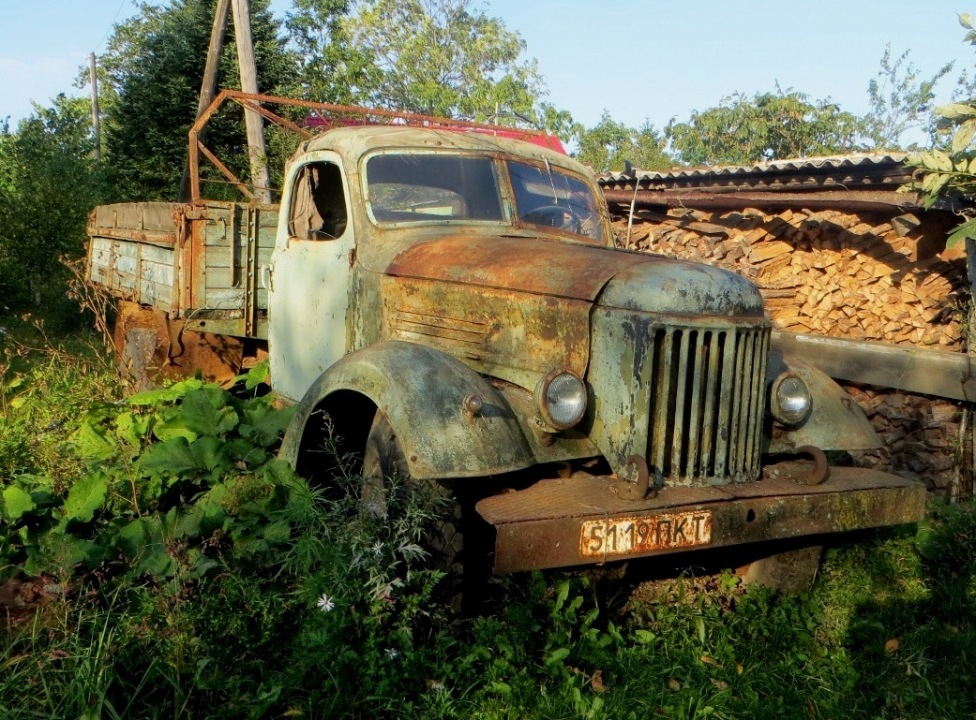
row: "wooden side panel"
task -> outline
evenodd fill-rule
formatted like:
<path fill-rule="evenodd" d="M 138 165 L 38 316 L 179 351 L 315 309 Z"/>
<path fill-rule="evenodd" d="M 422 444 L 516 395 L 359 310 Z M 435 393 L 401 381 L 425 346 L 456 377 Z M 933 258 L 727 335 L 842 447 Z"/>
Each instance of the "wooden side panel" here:
<path fill-rule="evenodd" d="M 173 249 L 133 241 L 95 236 L 91 239 L 89 275 L 92 280 L 108 289 L 113 295 L 155 307 L 168 312 L 174 312 L 178 309 L 174 299 L 175 257 Z"/>
<path fill-rule="evenodd" d="M 263 269 L 269 264 L 277 230 L 277 213 L 275 209 L 263 207 L 255 208 L 240 204 L 212 203 L 207 206 L 206 230 L 204 234 L 205 254 L 205 304 L 208 309 L 240 312 L 243 318 L 250 286 L 254 299 L 251 311 L 267 311 L 267 290 L 262 287 Z"/>
<path fill-rule="evenodd" d="M 244 300 L 242 293 L 227 292 L 239 285 L 241 260 L 240 233 L 241 213 L 236 205 L 227 203 L 212 203 L 207 205 L 205 225 L 201 237 L 203 241 L 204 285 L 204 308 L 234 312 L 230 317 L 243 318 Z M 219 262 L 220 266 L 214 265 L 215 261 Z"/>
<path fill-rule="evenodd" d="M 174 310 L 174 283 L 176 271 L 174 264 L 175 251 L 150 245 L 140 245 L 140 256 L 138 281 L 140 295 L 143 303 L 167 310 Z"/>
<path fill-rule="evenodd" d="M 92 214 L 89 228 L 110 228 L 124 230 L 143 231 L 153 233 L 173 233 L 177 231 L 176 211 L 180 204 L 160 202 L 144 202 L 140 203 L 120 203 L 96 207 Z"/>
<path fill-rule="evenodd" d="M 231 254 L 229 248 L 208 248 L 207 255 L 207 289 L 226 289 L 240 287 L 243 267 L 231 267 Z M 265 266 L 270 262 L 272 247 L 261 247 L 258 252 L 258 268 Z M 258 294 L 260 298 L 265 289 L 259 287 Z M 259 309 L 265 309 L 266 305 L 259 304 Z"/>

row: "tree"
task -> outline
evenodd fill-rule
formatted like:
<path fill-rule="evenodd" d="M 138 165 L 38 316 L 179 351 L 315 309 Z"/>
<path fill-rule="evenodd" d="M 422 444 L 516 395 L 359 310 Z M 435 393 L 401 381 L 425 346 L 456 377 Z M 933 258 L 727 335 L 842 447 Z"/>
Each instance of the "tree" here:
<path fill-rule="evenodd" d="M 187 133 L 195 118 L 198 92 L 201 84 L 216 0 L 176 0 L 165 9 L 142 3 L 139 15 L 117 27 L 102 60 L 107 154 L 120 199 L 175 199 L 179 192 L 180 171 L 187 159 Z M 251 0 L 251 23 L 261 92 L 273 92 L 296 81 L 297 71 L 294 57 L 283 49 L 278 24 L 268 9 L 268 0 Z M 247 171 L 242 113 L 236 108 L 231 112 L 221 112 L 209 125 L 208 144 L 243 178 Z M 231 18 L 217 80 L 220 87 L 240 88 Z"/>
<path fill-rule="evenodd" d="M 547 132 L 555 135 L 564 141 L 576 140 L 583 129 L 582 125 L 576 122 L 569 111 L 557 108 L 550 103 L 541 100 L 536 111 L 530 116 L 532 125 Z"/>
<path fill-rule="evenodd" d="M 648 122 L 638 129 L 630 128 L 622 123 L 613 120 L 605 109 L 599 123 L 592 128 L 579 131 L 577 140 L 579 147 L 577 158 L 599 172 L 622 169 L 626 160 L 643 170 L 661 170 L 669 168 L 673 165 L 672 159 L 665 151 L 663 137 Z"/>
<path fill-rule="evenodd" d="M 532 115 L 538 98 L 543 92 L 543 85 L 534 60 L 520 60 L 526 45 L 519 35 L 508 30 L 500 19 L 489 17 L 470 0 L 365 0 L 357 13 L 345 22 L 352 44 L 366 53 L 375 67 L 374 84 L 364 98 L 373 105 L 427 114 L 483 120 L 502 109 L 526 116 Z"/>
<path fill-rule="evenodd" d="M 46 304 L 46 300 L 63 299 L 65 272 L 58 259 L 63 255 L 78 257 L 83 252 L 87 215 L 103 196 L 102 171 L 93 159 L 94 145 L 90 120 L 90 103 L 85 99 L 67 99 L 61 94 L 50 109 L 36 106 L 32 114 L 20 122 L 14 133 L 5 124 L 0 131 L 0 287 L 4 287 L 4 304 L 10 307 Z"/>
<path fill-rule="evenodd" d="M 935 88 L 939 81 L 951 71 L 953 63 L 946 64 L 929 79 L 919 79 L 920 71 L 908 61 L 909 50 L 892 60 L 891 45 L 887 45 L 881 61 L 881 68 L 876 77 L 869 82 L 868 93 L 871 110 L 864 117 L 864 133 L 869 142 L 870 149 L 877 151 L 915 149 L 918 143 L 905 143 L 902 136 L 910 130 L 924 128 L 932 140 L 935 132 L 931 114 Z"/>
<path fill-rule="evenodd" d="M 352 45 L 348 29 L 343 20 L 349 13 L 350 0 L 293 0 L 293 10 L 287 14 L 286 24 L 291 44 L 295 50 L 299 68 L 298 82 L 295 88 L 290 88 L 288 94 L 313 101 L 340 104 L 358 104 L 378 81 L 378 74 L 367 53 Z"/>
<path fill-rule="evenodd" d="M 673 120 L 665 129 L 665 135 L 682 162 L 689 165 L 742 164 L 780 159 L 848 152 L 860 149 L 858 141 L 864 123 L 853 114 L 844 111 L 828 100 L 812 100 L 806 95 L 790 89 L 783 90 L 777 86 L 774 92 L 761 93 L 749 98 L 740 92 L 723 99 L 717 107 L 693 113 L 689 121 L 680 123 Z"/>
<path fill-rule="evenodd" d="M 976 194 L 976 148 L 973 143 L 976 136 L 976 97 L 970 96 L 966 101 L 952 103 L 936 108 L 935 113 L 936 132 L 949 140 L 943 148 L 936 147 L 913 156 L 912 163 L 918 169 L 915 180 L 902 188 L 904 192 L 913 191 L 923 194 L 925 206 L 929 207 L 942 200 L 963 198 L 967 201 L 960 204 L 957 210 L 963 221 L 947 238 L 947 248 L 962 242 L 966 243 L 967 255 L 976 252 L 976 213 L 971 206 Z M 967 31 L 964 41 L 976 47 L 976 21 L 971 14 L 961 14 L 958 21 Z"/>

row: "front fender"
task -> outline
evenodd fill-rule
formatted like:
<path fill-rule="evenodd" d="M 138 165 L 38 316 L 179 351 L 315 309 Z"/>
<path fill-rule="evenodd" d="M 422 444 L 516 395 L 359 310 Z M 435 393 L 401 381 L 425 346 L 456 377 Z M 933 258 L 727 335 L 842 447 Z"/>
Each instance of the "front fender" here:
<path fill-rule="evenodd" d="M 792 355 L 773 350 L 769 355 L 767 370 L 767 390 L 774 379 L 783 372 L 790 371 L 805 381 L 810 390 L 812 398 L 812 408 L 811 415 L 804 424 L 796 428 L 783 428 L 774 423 L 768 451 L 774 453 L 795 452 L 797 448 L 809 445 L 825 450 L 861 450 L 882 447 L 883 443 L 858 405 L 835 381 L 821 371 Z"/>
<path fill-rule="evenodd" d="M 336 392 L 353 391 L 368 398 L 387 415 L 405 454 L 412 477 L 443 479 L 482 476 L 512 471 L 532 465 L 536 460 L 511 408 L 497 389 L 473 370 L 452 357 L 431 348 L 400 341 L 383 341 L 346 355 L 322 374 L 301 400 L 283 442 L 280 457 L 295 466 L 301 446 L 304 428 L 312 414 Z M 464 410 L 463 401 L 471 393 L 483 398 L 483 408 L 473 416 Z M 333 417 L 337 430 L 341 435 L 342 417 Z"/>

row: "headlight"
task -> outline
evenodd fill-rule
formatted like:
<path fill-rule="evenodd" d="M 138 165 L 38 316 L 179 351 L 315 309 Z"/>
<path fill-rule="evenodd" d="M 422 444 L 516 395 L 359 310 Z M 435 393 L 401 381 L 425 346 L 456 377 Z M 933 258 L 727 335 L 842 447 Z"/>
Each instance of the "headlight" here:
<path fill-rule="evenodd" d="M 586 410 L 587 396 L 585 385 L 577 376 L 564 370 L 554 370 L 544 377 L 538 392 L 539 408 L 545 422 L 552 427 L 560 430 L 572 427 L 582 420 Z"/>
<path fill-rule="evenodd" d="M 808 418 L 812 408 L 812 400 L 808 386 L 800 377 L 788 372 L 780 375 L 774 381 L 771 388 L 770 412 L 777 421 L 790 426 L 799 425 Z"/>

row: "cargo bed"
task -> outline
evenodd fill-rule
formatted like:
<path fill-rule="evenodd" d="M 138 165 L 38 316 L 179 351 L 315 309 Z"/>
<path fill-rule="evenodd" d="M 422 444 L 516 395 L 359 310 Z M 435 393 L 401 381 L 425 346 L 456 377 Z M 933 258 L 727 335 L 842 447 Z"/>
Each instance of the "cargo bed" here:
<path fill-rule="evenodd" d="M 274 244 L 278 214 L 278 206 L 201 200 L 199 204 L 148 202 L 98 206 L 89 217 L 88 279 L 104 288 L 113 296 L 164 312 L 171 319 L 182 319 L 187 329 L 238 337 L 267 339 L 267 292 L 261 281 L 262 269 L 268 265 Z"/>

